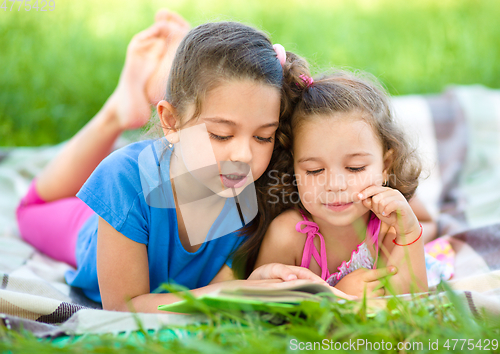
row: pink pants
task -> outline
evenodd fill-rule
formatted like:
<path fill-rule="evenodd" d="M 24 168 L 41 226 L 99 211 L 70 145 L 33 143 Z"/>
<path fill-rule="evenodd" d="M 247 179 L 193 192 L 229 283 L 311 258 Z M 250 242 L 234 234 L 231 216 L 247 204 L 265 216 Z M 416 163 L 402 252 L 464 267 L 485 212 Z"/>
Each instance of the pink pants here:
<path fill-rule="evenodd" d="M 65 262 L 72 266 L 76 267 L 76 262 L 75 249 L 79 231 L 82 226 L 94 212 L 86 204 L 76 197 L 65 198 L 51 202 L 46 202 L 40 198 L 35 187 L 35 180 L 33 180 L 26 195 L 21 201 L 16 211 L 18 224 L 20 232 L 22 238 L 40 251 L 57 260 Z"/>

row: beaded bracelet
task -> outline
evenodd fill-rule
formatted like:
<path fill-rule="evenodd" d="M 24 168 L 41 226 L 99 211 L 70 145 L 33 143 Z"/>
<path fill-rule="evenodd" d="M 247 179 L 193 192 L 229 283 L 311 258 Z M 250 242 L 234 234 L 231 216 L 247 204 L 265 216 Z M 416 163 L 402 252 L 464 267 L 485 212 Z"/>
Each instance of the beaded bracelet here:
<path fill-rule="evenodd" d="M 421 237 L 423 232 L 423 228 L 420 222 L 419 221 L 419 225 L 421 230 L 419 235 L 418 238 L 411 242 L 407 244 L 400 244 L 396 242 L 396 238 L 393 239 L 393 243 L 398 246 L 407 246 L 412 244 L 419 240 Z"/>

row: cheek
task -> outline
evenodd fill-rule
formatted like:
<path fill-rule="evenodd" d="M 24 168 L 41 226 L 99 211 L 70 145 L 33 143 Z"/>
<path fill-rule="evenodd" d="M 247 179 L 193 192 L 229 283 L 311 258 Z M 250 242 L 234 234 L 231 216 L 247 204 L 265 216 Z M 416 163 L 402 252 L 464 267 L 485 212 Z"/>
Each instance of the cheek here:
<path fill-rule="evenodd" d="M 268 144 L 263 146 L 260 144 L 254 149 L 253 153 L 252 172 L 254 180 L 257 180 L 265 171 L 268 167 L 271 159 L 274 147 L 274 144 Z M 271 145 L 267 147 L 266 145 Z"/>
<path fill-rule="evenodd" d="M 368 187 L 373 185 L 378 186 L 382 185 L 383 181 L 383 173 L 376 168 L 372 168 L 360 173 L 356 174 L 351 178 L 350 185 L 358 191 L 360 191 Z"/>
<path fill-rule="evenodd" d="M 321 193 L 323 193 L 324 189 L 315 177 L 303 174 L 299 174 L 301 175 L 296 176 L 297 187 L 300 198 L 304 206 L 313 204 L 320 200 Z"/>

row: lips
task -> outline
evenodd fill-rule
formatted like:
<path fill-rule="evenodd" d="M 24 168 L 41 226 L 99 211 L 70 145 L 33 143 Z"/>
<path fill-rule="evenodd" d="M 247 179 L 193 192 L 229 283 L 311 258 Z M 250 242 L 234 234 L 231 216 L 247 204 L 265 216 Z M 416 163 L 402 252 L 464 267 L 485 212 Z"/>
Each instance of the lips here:
<path fill-rule="evenodd" d="M 353 202 L 348 202 L 350 203 L 328 203 L 324 204 L 327 209 L 337 212 L 340 212 L 348 208 L 352 205 L 353 205 Z"/>
<path fill-rule="evenodd" d="M 247 175 L 237 174 L 221 174 L 220 177 L 223 184 L 226 188 L 237 188 L 242 187 L 245 183 L 247 179 Z"/>

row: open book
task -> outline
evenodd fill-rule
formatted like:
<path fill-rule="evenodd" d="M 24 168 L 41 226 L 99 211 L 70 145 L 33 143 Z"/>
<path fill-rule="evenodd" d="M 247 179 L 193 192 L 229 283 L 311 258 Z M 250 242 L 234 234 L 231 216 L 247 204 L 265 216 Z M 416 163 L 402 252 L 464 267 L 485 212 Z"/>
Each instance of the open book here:
<path fill-rule="evenodd" d="M 314 301 L 319 301 L 323 298 L 317 295 L 323 293 L 331 294 L 333 299 L 333 294 L 329 286 L 313 283 L 309 283 L 298 285 L 282 283 L 283 287 L 277 288 L 251 287 L 243 287 L 231 289 L 223 289 L 195 298 L 188 298 L 179 302 L 167 305 L 160 305 L 157 309 L 171 312 L 184 313 L 192 313 L 203 312 L 203 310 L 216 309 L 228 311 L 266 311 L 272 308 L 285 310 L 293 310 L 295 306 L 305 300 Z"/>

